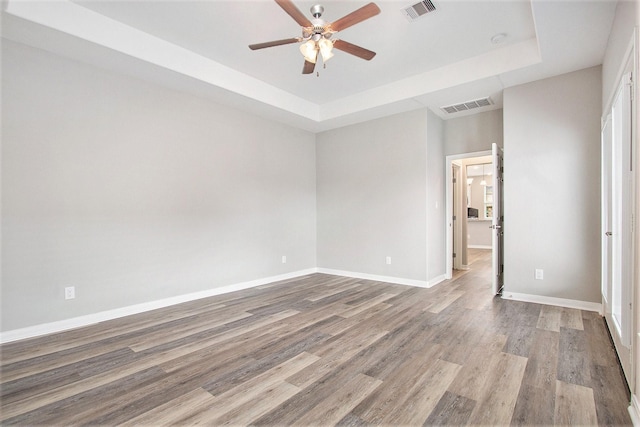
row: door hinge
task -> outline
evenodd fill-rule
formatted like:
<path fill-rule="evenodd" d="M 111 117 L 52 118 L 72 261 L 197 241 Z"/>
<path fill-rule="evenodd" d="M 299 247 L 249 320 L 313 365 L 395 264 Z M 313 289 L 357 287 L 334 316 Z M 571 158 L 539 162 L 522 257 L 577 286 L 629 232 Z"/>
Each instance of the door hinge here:
<path fill-rule="evenodd" d="M 453 182 L 454 184 L 457 183 L 457 179 L 455 178 L 453 178 Z"/>
<path fill-rule="evenodd" d="M 453 219 L 454 222 L 457 218 L 454 214 Z"/>
<path fill-rule="evenodd" d="M 453 253 L 453 258 L 456 258 L 456 253 Z"/>

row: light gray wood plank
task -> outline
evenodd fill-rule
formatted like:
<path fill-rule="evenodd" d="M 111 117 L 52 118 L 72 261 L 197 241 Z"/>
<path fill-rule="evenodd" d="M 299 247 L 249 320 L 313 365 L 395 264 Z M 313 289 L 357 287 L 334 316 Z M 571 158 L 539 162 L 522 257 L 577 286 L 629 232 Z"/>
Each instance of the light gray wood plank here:
<path fill-rule="evenodd" d="M 562 313 L 563 309 L 560 307 L 544 305 L 542 306 L 536 327 L 539 329 L 542 329 L 556 332 L 560 332 L 560 326 Z"/>
<path fill-rule="evenodd" d="M 547 330 L 539 330 L 535 331 L 534 340 L 525 371 L 523 383 L 534 387 L 549 390 L 555 390 L 556 386 L 558 360 L 559 342 L 559 333 Z"/>
<path fill-rule="evenodd" d="M 150 426 L 167 426 L 174 425 L 195 412 L 199 412 L 211 405 L 215 399 L 211 394 L 201 388 L 196 389 L 171 400 L 124 423 L 120 424 L 122 427 L 141 426 L 147 425 Z"/>
<path fill-rule="evenodd" d="M 580 330 L 584 330 L 584 327 L 582 319 L 582 315 L 581 310 L 569 308 L 562 308 L 562 312 L 561 317 L 560 326 L 563 327 Z"/>
<path fill-rule="evenodd" d="M 506 353 L 501 353 L 496 357 L 497 361 L 485 383 L 485 387 L 482 398 L 479 400 L 472 413 L 469 421 L 471 424 L 494 425 L 501 425 L 508 424 L 511 420 L 527 362 L 526 358 Z"/>
<path fill-rule="evenodd" d="M 181 423 L 188 424 L 217 424 L 217 420 L 229 412 L 249 402 L 256 401 L 259 396 L 264 397 L 265 393 L 283 383 L 285 378 L 300 370 L 318 360 L 317 356 L 307 353 L 301 353 L 295 357 L 286 361 L 279 365 L 217 396 L 205 410 L 191 416 L 181 421 Z"/>
<path fill-rule="evenodd" d="M 556 390 L 554 423 L 557 425 L 595 425 L 598 423 L 593 392 L 591 388 L 565 382 L 558 380 Z"/>
<path fill-rule="evenodd" d="M 293 426 L 308 426 L 313 424 L 320 425 L 332 425 L 336 424 L 358 404 L 378 387 L 382 384 L 382 381 L 362 374 L 358 374 L 343 387 L 337 390 L 326 399 L 309 411 L 302 417 L 294 422 Z"/>
<path fill-rule="evenodd" d="M 448 387 L 460 370 L 461 366 L 438 359 L 428 370 L 424 372 L 422 381 L 414 386 L 402 404 L 393 408 L 382 420 L 382 424 L 389 425 L 420 425 L 425 422 L 445 392 Z M 411 411 L 406 409 L 411 407 Z"/>
<path fill-rule="evenodd" d="M 554 424 L 555 410 L 555 389 L 541 388 L 523 384 L 520 389 L 511 421 L 511 425 L 533 425 L 546 426 Z"/>
<path fill-rule="evenodd" d="M 454 394 L 447 391 L 443 395 L 434 409 L 424 423 L 425 426 L 457 426 L 466 425 L 476 403 L 475 401 Z"/>

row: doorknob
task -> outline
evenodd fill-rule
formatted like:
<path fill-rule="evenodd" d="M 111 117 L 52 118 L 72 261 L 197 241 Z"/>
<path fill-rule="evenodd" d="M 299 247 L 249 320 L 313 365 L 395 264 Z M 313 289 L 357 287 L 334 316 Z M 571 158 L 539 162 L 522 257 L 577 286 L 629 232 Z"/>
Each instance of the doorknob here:
<path fill-rule="evenodd" d="M 613 233 L 609 231 L 604 234 L 609 237 L 613 235 Z"/>
<path fill-rule="evenodd" d="M 503 227 L 499 225 L 492 225 L 488 228 L 493 229 L 500 229 Z"/>

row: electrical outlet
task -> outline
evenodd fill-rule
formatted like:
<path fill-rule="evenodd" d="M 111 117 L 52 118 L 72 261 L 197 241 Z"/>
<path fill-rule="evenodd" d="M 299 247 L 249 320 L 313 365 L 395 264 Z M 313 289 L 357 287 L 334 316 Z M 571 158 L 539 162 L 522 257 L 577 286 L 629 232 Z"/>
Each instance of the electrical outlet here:
<path fill-rule="evenodd" d="M 544 273 L 543 269 L 535 269 L 535 279 L 538 280 L 543 280 L 544 278 Z"/>
<path fill-rule="evenodd" d="M 287 258 L 286 255 L 283 255 L 282 258 L 282 262 L 283 264 L 287 262 Z"/>
<path fill-rule="evenodd" d="M 75 297 L 75 287 L 73 286 L 69 286 L 71 287 L 65 287 L 64 291 L 65 293 L 65 299 L 67 300 L 76 298 Z"/>
<path fill-rule="evenodd" d="M 386 258 L 386 264 L 389 265 L 391 264 L 391 258 L 392 257 L 388 256 Z"/>

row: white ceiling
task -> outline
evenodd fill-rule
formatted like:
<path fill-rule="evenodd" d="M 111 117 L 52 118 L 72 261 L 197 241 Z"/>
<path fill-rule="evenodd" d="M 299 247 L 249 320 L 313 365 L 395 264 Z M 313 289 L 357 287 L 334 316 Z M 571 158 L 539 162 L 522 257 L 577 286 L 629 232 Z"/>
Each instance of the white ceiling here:
<path fill-rule="evenodd" d="M 300 36 L 300 27 L 272 0 L 230 1 L 139 0 L 135 1 L 53 0 L 5 0 L 2 21 L 2 37 L 58 53 L 75 59 L 212 99 L 218 102 L 316 132 L 412 109 L 427 107 L 445 119 L 502 107 L 502 89 L 510 86 L 601 64 L 617 5 L 614 0 L 433 0 L 437 10 L 409 23 L 401 10 L 418 1 L 376 0 L 382 13 L 339 33 L 335 36 L 378 53 L 370 62 L 338 51 L 325 68 L 317 67 L 319 75 L 301 75 L 303 59 L 295 43 L 251 52 L 249 44 Z M 364 5 L 367 1 L 323 0 L 324 19 L 330 23 Z M 495 105 L 466 112 L 445 115 L 439 107 L 490 96 Z M 309 8 L 318 1 L 293 1 L 310 18 Z M 501 33 L 507 36 L 501 44 L 491 44 L 491 37 Z"/>
<path fill-rule="evenodd" d="M 477 164 L 469 164 L 466 166 L 467 170 L 467 176 L 470 177 L 492 175 L 493 171 L 493 166 L 491 162 L 491 157 L 485 158 L 483 163 Z"/>

